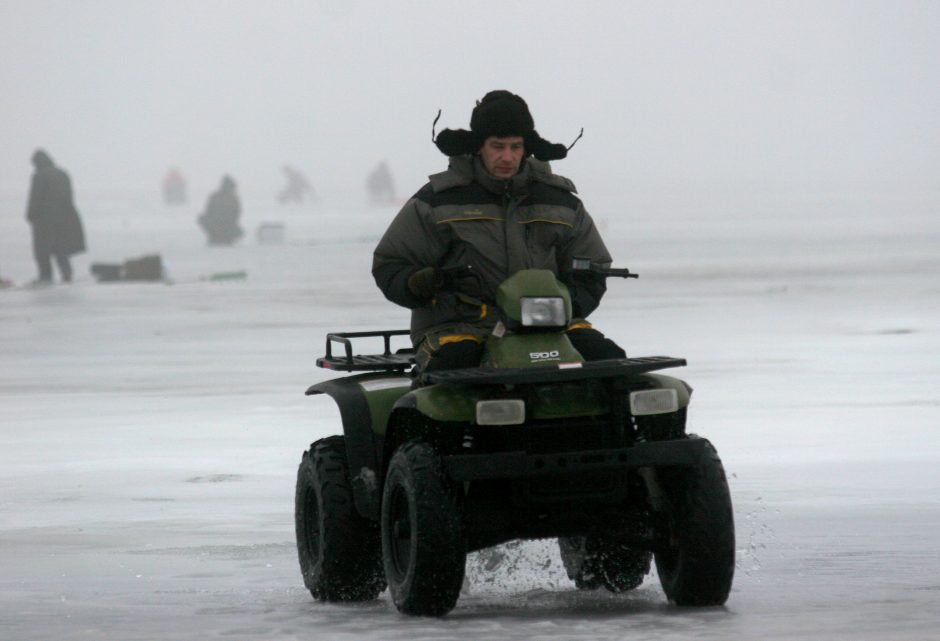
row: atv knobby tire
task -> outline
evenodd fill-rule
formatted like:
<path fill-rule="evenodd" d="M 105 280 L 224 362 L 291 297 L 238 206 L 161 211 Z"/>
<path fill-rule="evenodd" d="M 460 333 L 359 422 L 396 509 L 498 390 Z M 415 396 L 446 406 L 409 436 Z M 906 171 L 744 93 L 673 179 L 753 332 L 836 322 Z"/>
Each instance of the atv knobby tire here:
<path fill-rule="evenodd" d="M 432 447 L 424 443 L 410 442 L 401 446 L 392 457 L 385 480 L 381 512 L 382 547 L 385 572 L 393 601 L 398 609 L 405 614 L 425 616 L 443 616 L 456 605 L 465 572 L 466 549 L 457 491 L 445 477 L 440 457 Z"/>
<path fill-rule="evenodd" d="M 603 586 L 611 592 L 620 593 L 634 589 L 642 584 L 644 578 L 650 571 L 652 555 L 651 551 L 633 549 L 619 542 L 615 536 L 601 537 L 578 537 L 558 538 L 560 554 L 568 575 L 575 583 L 577 588 L 583 590 L 592 590 Z"/>
<path fill-rule="evenodd" d="M 303 456 L 298 472 L 295 499 L 295 526 L 299 559 L 305 585 L 316 599 L 329 602 L 344 601 L 363 601 L 375 599 L 385 588 L 381 559 L 381 549 L 378 524 L 364 518 L 356 511 L 348 475 L 344 437 L 332 436 L 315 442 Z"/>
<path fill-rule="evenodd" d="M 668 599 L 681 606 L 712 606 L 725 604 L 731 587 L 735 564 L 735 537 L 732 507 L 729 490 L 723 466 L 713 446 L 706 441 L 707 453 L 700 466 L 664 470 L 658 478 L 667 500 L 663 522 L 665 529 L 665 545 L 657 549 L 654 556 L 661 584 Z"/>

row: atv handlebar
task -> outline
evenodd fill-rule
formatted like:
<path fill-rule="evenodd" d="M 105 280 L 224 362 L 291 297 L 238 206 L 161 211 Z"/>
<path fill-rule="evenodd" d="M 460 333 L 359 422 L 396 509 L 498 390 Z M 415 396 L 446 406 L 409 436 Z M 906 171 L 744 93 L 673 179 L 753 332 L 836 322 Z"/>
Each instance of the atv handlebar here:
<path fill-rule="evenodd" d="M 572 262 L 572 271 L 589 271 L 604 277 L 639 278 L 638 274 L 630 272 L 627 268 L 614 268 L 601 265 L 593 262 L 588 258 L 575 257 Z"/>

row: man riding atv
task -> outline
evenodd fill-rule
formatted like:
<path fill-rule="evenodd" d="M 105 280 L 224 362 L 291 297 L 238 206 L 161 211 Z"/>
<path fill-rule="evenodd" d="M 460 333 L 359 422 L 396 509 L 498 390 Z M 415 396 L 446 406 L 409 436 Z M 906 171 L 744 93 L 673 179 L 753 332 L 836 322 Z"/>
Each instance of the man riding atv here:
<path fill-rule="evenodd" d="M 451 157 L 448 171 L 435 175 L 402 209 L 375 250 L 373 274 L 388 299 L 413 309 L 411 329 L 329 333 L 319 367 L 353 374 L 314 383 L 306 394 L 330 396 L 339 406 L 342 432 L 318 439 L 304 452 L 298 472 L 294 506 L 298 553 L 304 583 L 316 600 L 359 601 L 374 599 L 387 587 L 397 609 L 410 615 L 443 616 L 456 605 L 464 578 L 467 554 L 513 540 L 556 538 L 567 574 L 578 588 L 626 592 L 641 585 L 654 560 L 665 596 L 682 607 L 724 604 L 731 588 L 735 552 L 732 504 L 723 465 L 709 441 L 685 430 L 691 386 L 658 370 L 684 366 L 685 359 L 662 356 L 630 357 L 583 319 L 598 306 L 608 277 L 635 278 L 628 269 L 610 267 L 610 255 L 569 181 L 550 172 L 546 161 L 565 157 L 567 149 L 539 137 L 524 101 L 507 91 L 488 93 L 473 111 L 470 131 L 443 130 L 435 143 Z M 383 353 L 355 353 L 362 341 L 382 339 Z M 392 337 L 409 334 L 417 350 L 391 348 Z"/>
<path fill-rule="evenodd" d="M 541 139 L 524 99 L 505 90 L 488 92 L 472 111 L 469 131 L 444 129 L 435 139 L 436 146 L 450 158 L 448 170 L 437 174 L 406 203 L 383 236 L 374 253 L 373 276 L 388 300 L 412 309 L 411 338 L 417 350 L 416 361 L 421 372 L 478 366 L 486 338 L 500 319 L 493 308 L 497 287 L 509 276 L 523 269 L 548 269 L 570 288 L 574 318 L 567 330 L 570 341 L 586 360 L 626 357 L 623 350 L 584 320 L 598 305 L 606 289 L 605 280 L 592 271 L 570 271 L 573 257 L 587 258 L 599 265 L 609 266 L 612 260 L 598 231 L 568 179 L 552 173 L 548 161 L 566 158 L 568 148 Z"/>

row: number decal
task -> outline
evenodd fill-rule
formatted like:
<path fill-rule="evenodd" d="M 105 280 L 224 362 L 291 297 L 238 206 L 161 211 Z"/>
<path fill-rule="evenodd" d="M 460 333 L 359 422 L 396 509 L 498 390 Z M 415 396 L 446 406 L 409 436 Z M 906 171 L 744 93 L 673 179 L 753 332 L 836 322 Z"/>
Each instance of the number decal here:
<path fill-rule="evenodd" d="M 531 361 L 551 360 L 560 359 L 560 352 L 557 350 L 550 350 L 552 351 L 536 352 L 530 352 L 529 354 Z"/>

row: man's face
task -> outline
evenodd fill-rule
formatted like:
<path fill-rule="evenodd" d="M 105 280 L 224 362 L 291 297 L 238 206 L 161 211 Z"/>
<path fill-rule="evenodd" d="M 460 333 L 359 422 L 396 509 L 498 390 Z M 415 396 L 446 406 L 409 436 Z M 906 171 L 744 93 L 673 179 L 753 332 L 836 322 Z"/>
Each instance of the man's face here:
<path fill-rule="evenodd" d="M 488 137 L 481 148 L 479 153 L 482 161 L 487 171 L 496 178 L 505 179 L 510 178 L 518 172 L 525 153 L 523 136 L 513 136 L 511 137 Z"/>

